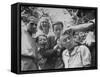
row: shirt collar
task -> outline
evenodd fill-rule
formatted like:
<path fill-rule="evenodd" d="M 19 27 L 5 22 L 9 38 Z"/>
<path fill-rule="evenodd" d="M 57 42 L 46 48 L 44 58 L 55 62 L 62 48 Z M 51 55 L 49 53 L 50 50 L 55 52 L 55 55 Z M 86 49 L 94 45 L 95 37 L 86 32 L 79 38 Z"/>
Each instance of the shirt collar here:
<path fill-rule="evenodd" d="M 78 51 L 78 48 L 80 47 L 76 46 L 73 51 L 72 50 L 71 56 L 75 55 Z"/>
<path fill-rule="evenodd" d="M 75 55 L 78 51 L 79 46 L 78 48 L 78 46 L 74 48 L 71 54 L 71 56 Z M 69 56 L 69 52 L 67 48 L 65 51 L 66 51 L 65 55 L 68 56 Z"/>

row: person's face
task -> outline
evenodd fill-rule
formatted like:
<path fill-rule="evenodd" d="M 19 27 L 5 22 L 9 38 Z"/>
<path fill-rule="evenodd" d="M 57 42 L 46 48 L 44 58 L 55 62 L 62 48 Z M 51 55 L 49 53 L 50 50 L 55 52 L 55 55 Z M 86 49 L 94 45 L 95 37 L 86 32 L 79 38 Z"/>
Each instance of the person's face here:
<path fill-rule="evenodd" d="M 43 45 L 42 46 L 47 44 L 47 38 L 44 36 L 39 36 L 38 41 L 39 45 Z"/>
<path fill-rule="evenodd" d="M 49 26 L 50 26 L 49 22 L 45 21 L 43 21 L 43 23 L 42 21 L 40 25 L 42 26 L 43 32 L 43 33 L 48 34 L 49 30 Z"/>
<path fill-rule="evenodd" d="M 65 35 L 61 37 L 60 40 L 62 46 L 68 49 L 72 48 L 73 46 L 73 38 L 72 37 L 68 35 Z"/>
<path fill-rule="evenodd" d="M 57 25 L 54 25 L 54 33 L 56 37 L 60 37 L 61 33 L 62 33 L 62 29 L 63 29 L 61 24 Z"/>
<path fill-rule="evenodd" d="M 78 42 L 79 42 L 79 32 L 75 32 L 74 36 L 74 40 Z"/>
<path fill-rule="evenodd" d="M 85 32 L 79 32 L 79 40 L 81 43 L 84 39 L 85 41 Z"/>
<path fill-rule="evenodd" d="M 32 33 L 36 33 L 37 31 L 37 24 L 33 23 L 30 23 L 30 28 L 32 32 Z"/>

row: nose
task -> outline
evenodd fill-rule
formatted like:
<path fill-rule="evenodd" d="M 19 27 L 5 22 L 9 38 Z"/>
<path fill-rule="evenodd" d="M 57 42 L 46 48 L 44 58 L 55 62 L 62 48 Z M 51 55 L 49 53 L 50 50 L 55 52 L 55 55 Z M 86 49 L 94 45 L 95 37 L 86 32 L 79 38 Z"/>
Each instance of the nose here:
<path fill-rule="evenodd" d="M 58 30 L 57 33 L 60 34 L 60 30 Z"/>

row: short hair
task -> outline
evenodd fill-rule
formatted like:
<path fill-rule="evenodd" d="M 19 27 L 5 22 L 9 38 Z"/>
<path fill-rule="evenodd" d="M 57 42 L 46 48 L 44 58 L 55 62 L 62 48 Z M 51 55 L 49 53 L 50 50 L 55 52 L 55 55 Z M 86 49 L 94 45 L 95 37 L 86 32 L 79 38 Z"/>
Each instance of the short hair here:
<path fill-rule="evenodd" d="M 71 29 L 68 30 L 65 30 L 62 35 L 66 35 L 66 34 L 70 36 L 74 36 L 75 33 L 76 32 Z"/>
<path fill-rule="evenodd" d="M 42 36 L 46 37 L 47 40 L 47 37 L 47 36 L 43 34 L 39 35 L 36 37 L 36 43 L 38 43 L 39 39 L 40 36 Z"/>
<path fill-rule="evenodd" d="M 54 31 L 54 26 L 56 25 L 60 25 L 59 24 L 63 27 L 62 28 L 64 27 L 63 23 L 59 21 L 59 22 L 54 23 L 52 26 L 52 27 Z"/>

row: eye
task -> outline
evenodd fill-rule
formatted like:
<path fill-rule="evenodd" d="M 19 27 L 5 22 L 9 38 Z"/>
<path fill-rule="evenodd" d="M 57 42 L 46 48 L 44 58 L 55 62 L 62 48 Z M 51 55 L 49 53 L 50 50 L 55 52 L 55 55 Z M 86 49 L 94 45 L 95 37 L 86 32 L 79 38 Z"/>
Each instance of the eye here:
<path fill-rule="evenodd" d="M 71 41 L 69 40 L 71 39 L 67 39 L 67 42 Z"/>
<path fill-rule="evenodd" d="M 68 39 L 64 39 L 63 42 L 66 42 L 67 40 Z"/>
<path fill-rule="evenodd" d="M 30 25 L 34 25 L 34 23 L 30 23 Z"/>
<path fill-rule="evenodd" d="M 67 40 L 70 40 L 72 38 L 68 37 Z"/>
<path fill-rule="evenodd" d="M 48 40 L 44 39 L 42 39 L 46 42 Z"/>

